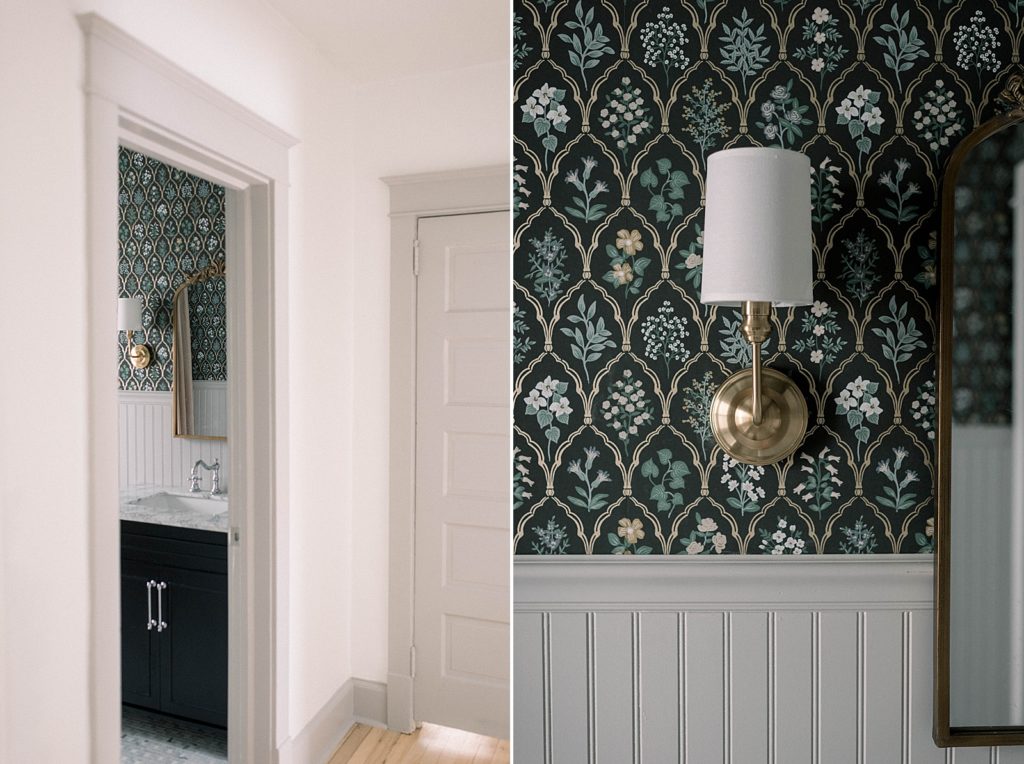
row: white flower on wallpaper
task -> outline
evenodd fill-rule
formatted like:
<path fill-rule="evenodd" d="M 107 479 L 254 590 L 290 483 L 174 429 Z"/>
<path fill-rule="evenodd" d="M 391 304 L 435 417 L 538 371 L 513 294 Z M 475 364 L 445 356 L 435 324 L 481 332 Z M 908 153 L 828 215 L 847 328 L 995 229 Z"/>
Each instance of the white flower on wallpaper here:
<path fill-rule="evenodd" d="M 863 158 L 872 148 L 871 135 L 879 135 L 882 125 L 886 120 L 878 103 L 880 99 L 880 92 L 860 86 L 848 93 L 834 110 L 838 115 L 838 124 L 847 126 L 851 138 L 854 139 L 857 150 L 858 170 L 863 166 Z"/>
<path fill-rule="evenodd" d="M 950 146 L 953 139 L 963 134 L 964 126 L 961 107 L 953 91 L 946 88 L 942 79 L 935 81 L 935 86 L 920 97 L 918 108 L 912 115 L 911 124 L 934 154 Z"/>
<path fill-rule="evenodd" d="M 657 15 L 657 20 L 644 25 L 640 37 L 644 52 L 644 63 L 652 67 L 660 68 L 663 72 L 666 86 L 671 85 L 672 72 L 684 69 L 690 63 L 684 48 L 688 41 L 685 24 L 675 21 L 671 8 L 665 7 Z"/>
<path fill-rule="evenodd" d="M 777 522 L 774 530 L 759 529 L 759 541 L 758 548 L 763 554 L 776 555 L 799 555 L 805 552 L 806 542 L 803 538 L 803 532 L 797 528 L 796 524 L 790 523 L 784 518 L 780 518 Z"/>
<path fill-rule="evenodd" d="M 996 28 L 986 25 L 986 17 L 981 10 L 976 10 L 969 22 L 955 31 L 953 37 L 957 55 L 957 66 L 968 71 L 974 70 L 980 84 L 982 72 L 994 73 L 1000 69 L 1001 63 L 996 53 L 1000 46 Z"/>

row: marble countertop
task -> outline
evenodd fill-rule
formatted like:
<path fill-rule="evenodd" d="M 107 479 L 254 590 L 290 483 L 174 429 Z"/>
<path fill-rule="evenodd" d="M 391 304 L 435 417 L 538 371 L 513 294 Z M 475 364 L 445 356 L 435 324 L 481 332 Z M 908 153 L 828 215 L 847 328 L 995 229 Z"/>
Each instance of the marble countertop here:
<path fill-rule="evenodd" d="M 127 491 L 123 491 L 120 496 L 120 519 L 125 520 L 178 527 L 225 532 L 229 531 L 228 496 L 210 496 L 208 492 L 190 494 L 185 488 L 160 486 L 139 486 Z M 192 499 L 204 499 L 224 505 L 220 512 L 208 513 L 193 509 L 154 507 L 136 503 L 139 500 L 160 493 Z"/>

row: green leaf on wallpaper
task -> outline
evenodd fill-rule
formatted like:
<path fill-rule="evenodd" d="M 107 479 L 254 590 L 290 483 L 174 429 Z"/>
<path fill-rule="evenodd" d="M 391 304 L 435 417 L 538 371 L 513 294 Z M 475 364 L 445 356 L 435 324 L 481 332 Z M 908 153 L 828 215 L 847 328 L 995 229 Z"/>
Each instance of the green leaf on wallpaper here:
<path fill-rule="evenodd" d="M 556 426 L 551 426 L 545 430 L 545 435 L 548 440 L 553 442 L 557 442 L 560 437 L 560 429 Z"/>
<path fill-rule="evenodd" d="M 858 119 L 850 121 L 848 128 L 851 136 L 852 137 L 856 138 L 862 135 L 864 131 L 864 123 Z"/>
<path fill-rule="evenodd" d="M 672 451 L 669 449 L 658 449 L 657 454 L 658 458 L 661 464 L 666 466 L 670 464 L 672 456 Z"/>
<path fill-rule="evenodd" d="M 856 141 L 856 146 L 859 152 L 864 153 L 868 152 L 871 147 L 871 140 L 866 137 L 862 137 Z"/>
<path fill-rule="evenodd" d="M 641 476 L 649 478 L 658 478 L 660 471 L 653 459 L 649 459 L 641 464 Z"/>
<path fill-rule="evenodd" d="M 547 135 L 541 142 L 543 147 L 549 151 L 555 151 L 557 147 L 557 138 L 552 135 Z"/>
<path fill-rule="evenodd" d="M 641 175 L 639 180 L 641 187 L 649 190 L 656 188 L 659 184 L 659 180 L 656 174 L 651 168 L 647 168 Z"/>
<path fill-rule="evenodd" d="M 549 133 L 551 126 L 551 122 L 544 118 L 537 118 L 533 121 L 534 131 L 538 137 L 543 136 Z"/>
<path fill-rule="evenodd" d="M 551 424 L 554 418 L 548 409 L 540 409 L 537 413 L 537 417 L 538 425 L 543 428 Z"/>

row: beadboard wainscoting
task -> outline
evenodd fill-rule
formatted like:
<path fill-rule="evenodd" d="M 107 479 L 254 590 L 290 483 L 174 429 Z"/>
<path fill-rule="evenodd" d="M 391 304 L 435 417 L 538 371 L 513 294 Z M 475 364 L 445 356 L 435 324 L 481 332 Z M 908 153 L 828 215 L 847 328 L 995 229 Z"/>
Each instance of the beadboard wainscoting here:
<path fill-rule="evenodd" d="M 514 566 L 514 759 L 539 764 L 678 764 L 747 763 L 790 764 L 890 764 L 1024 762 L 1024 748 L 939 750 L 931 740 L 932 708 L 933 563 L 931 555 L 894 555 L 881 559 L 837 557 L 777 558 L 561 558 L 517 557 Z"/>
<path fill-rule="evenodd" d="M 227 490 L 229 450 L 227 441 L 178 438 L 172 436 L 171 393 L 160 391 L 120 391 L 118 395 L 120 459 L 119 486 L 122 491 L 145 485 L 187 487 L 189 473 L 197 458 L 211 463 L 218 458 L 221 464 L 222 487 Z M 202 390 L 196 390 L 197 411 L 201 401 L 204 405 L 218 396 L 208 388 L 223 383 L 205 382 Z M 209 477 L 204 475 L 203 489 L 209 489 Z M 226 403 L 226 389 L 221 397 Z"/>

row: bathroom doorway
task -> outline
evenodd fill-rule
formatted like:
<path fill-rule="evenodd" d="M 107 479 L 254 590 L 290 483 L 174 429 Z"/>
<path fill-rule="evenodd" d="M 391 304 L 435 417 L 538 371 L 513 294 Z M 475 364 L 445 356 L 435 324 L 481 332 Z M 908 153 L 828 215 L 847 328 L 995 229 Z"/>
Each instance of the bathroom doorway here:
<path fill-rule="evenodd" d="M 225 239 L 227 350 L 230 460 L 221 475 L 230 497 L 225 545 L 228 588 L 228 756 L 235 764 L 269 764 L 276 759 L 276 748 L 286 726 L 287 672 L 287 612 L 287 453 L 288 411 L 276 403 L 289 380 L 282 317 L 287 315 L 287 217 L 288 151 L 295 139 L 186 73 L 95 14 L 78 17 L 85 36 L 88 233 L 89 249 L 85 278 L 89 319 L 85 331 L 89 350 L 90 534 L 90 585 L 91 761 L 120 761 L 121 733 L 121 544 L 118 481 L 118 397 L 111 370 L 112 344 L 117 336 L 117 281 L 112 277 L 118 242 L 118 224 L 110 203 L 117 198 L 119 150 L 122 146 L 225 187 Z M 141 607 L 158 611 L 145 620 L 162 620 L 159 593 L 168 593 L 172 582 L 150 575 L 157 589 Z M 204 472 L 200 481 L 208 493 L 212 487 L 212 476 Z"/>
<path fill-rule="evenodd" d="M 227 762 L 228 688 L 228 560 L 230 473 L 226 245 L 226 190 L 222 185 L 121 145 L 118 151 L 118 251 L 117 274 L 119 325 L 117 366 L 120 500 L 122 762 Z"/>

